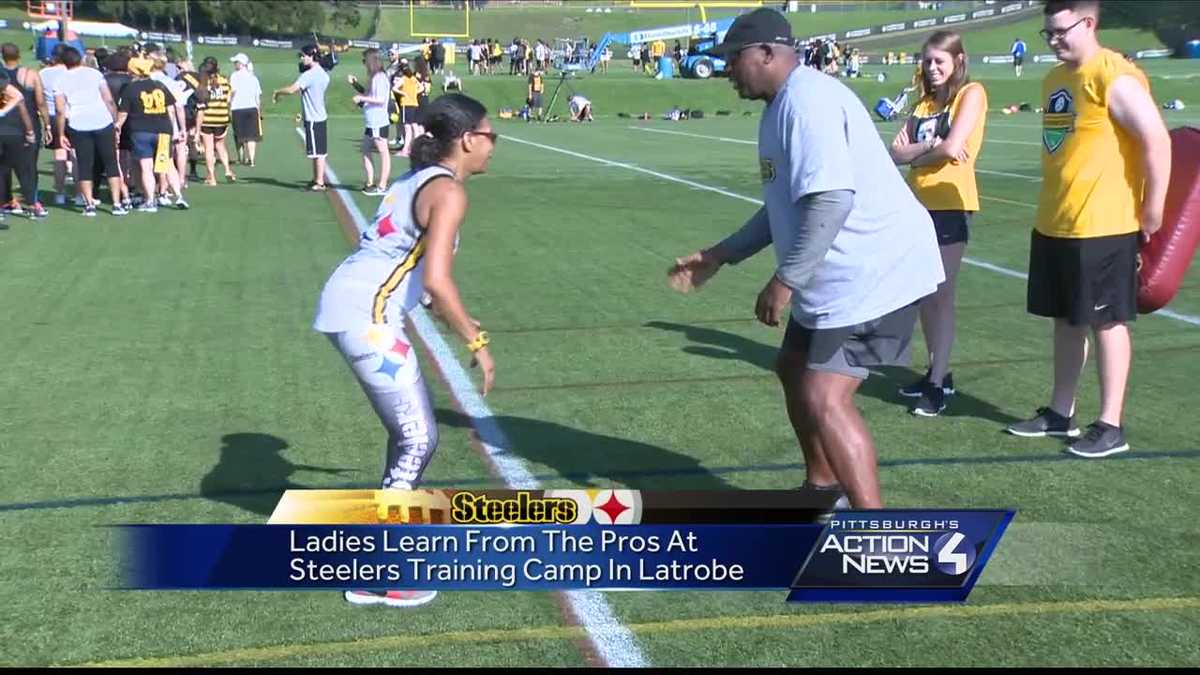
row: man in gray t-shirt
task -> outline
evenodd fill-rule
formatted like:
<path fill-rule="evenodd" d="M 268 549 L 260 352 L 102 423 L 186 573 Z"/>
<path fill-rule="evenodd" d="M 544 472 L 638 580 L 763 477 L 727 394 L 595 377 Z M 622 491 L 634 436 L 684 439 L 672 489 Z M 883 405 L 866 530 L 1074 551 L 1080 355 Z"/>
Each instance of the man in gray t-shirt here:
<path fill-rule="evenodd" d="M 313 160 L 313 173 L 314 179 L 309 189 L 323 191 L 327 189 L 325 182 L 325 171 L 327 151 L 327 114 L 325 104 L 325 96 L 330 80 L 329 75 L 319 63 L 320 53 L 318 46 L 309 44 L 303 47 L 299 53 L 301 74 L 292 85 L 275 90 L 272 97 L 273 102 L 277 102 L 280 95 L 294 94 L 300 91 L 302 102 L 302 122 L 304 127 L 306 155 Z"/>
<path fill-rule="evenodd" d="M 804 489 L 843 503 L 843 494 L 855 508 L 881 508 L 874 444 L 852 398 L 872 366 L 907 364 L 919 299 L 935 291 L 944 276 L 932 221 L 893 164 L 864 106 L 854 93 L 837 80 L 799 64 L 788 21 L 775 10 L 760 9 L 740 17 L 710 54 L 725 59 L 740 97 L 767 102 L 759 128 L 759 158 L 764 204 L 739 231 L 712 247 L 678 260 L 669 273 L 672 286 L 684 292 L 700 287 L 725 264 L 736 264 L 772 244 L 778 266 L 758 297 L 754 313 L 762 323 L 777 327 L 789 308 L 791 314 L 777 361 L 790 419 L 804 452 L 807 475 Z"/>

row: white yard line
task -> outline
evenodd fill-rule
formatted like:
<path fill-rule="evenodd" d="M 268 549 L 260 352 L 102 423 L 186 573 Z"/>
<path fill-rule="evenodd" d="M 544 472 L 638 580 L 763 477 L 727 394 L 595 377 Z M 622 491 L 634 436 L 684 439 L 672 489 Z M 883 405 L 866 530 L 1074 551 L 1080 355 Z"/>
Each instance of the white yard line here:
<path fill-rule="evenodd" d="M 716 136 L 712 136 L 672 130 L 654 129 L 644 127 L 630 126 L 629 129 L 652 133 L 691 137 L 700 139 L 750 145 L 757 145 L 757 141 Z M 982 169 L 976 168 L 977 173 L 1020 179 L 1032 182 L 1041 182 L 1039 177 L 1029 175 Z M 1026 142 L 1013 141 L 1012 143 L 1026 144 Z M 1029 143 L 1034 146 L 1038 143 Z"/>

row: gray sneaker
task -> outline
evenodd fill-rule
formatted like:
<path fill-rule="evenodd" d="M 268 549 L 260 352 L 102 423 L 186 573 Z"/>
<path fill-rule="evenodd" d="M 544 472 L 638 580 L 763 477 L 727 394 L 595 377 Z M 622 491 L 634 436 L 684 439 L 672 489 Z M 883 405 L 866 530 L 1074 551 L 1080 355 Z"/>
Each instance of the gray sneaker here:
<path fill-rule="evenodd" d="M 1080 433 L 1073 415 L 1069 418 L 1059 414 L 1048 407 L 1042 407 L 1037 410 L 1037 416 L 1031 419 L 1009 425 L 1006 429 L 1009 434 L 1025 437 L 1063 436 L 1073 438 L 1078 437 Z"/>
<path fill-rule="evenodd" d="M 796 489 L 815 501 L 820 502 L 825 510 L 815 521 L 821 524 L 827 524 L 831 519 L 834 511 L 849 510 L 851 506 L 847 495 L 841 485 L 821 486 L 811 484 L 807 480 Z"/>
<path fill-rule="evenodd" d="M 1129 450 L 1129 446 L 1125 439 L 1122 428 L 1113 426 L 1101 421 L 1097 421 L 1088 426 L 1087 430 L 1080 439 L 1070 444 L 1066 449 L 1067 453 L 1086 458 L 1100 458 Z"/>

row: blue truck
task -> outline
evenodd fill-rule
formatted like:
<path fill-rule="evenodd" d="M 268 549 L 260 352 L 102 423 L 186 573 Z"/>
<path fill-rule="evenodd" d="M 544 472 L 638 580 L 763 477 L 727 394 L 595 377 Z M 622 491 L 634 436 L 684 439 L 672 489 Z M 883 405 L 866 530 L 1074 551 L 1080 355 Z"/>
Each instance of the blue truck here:
<path fill-rule="evenodd" d="M 669 41 L 685 39 L 688 41 L 688 55 L 681 64 L 681 71 L 684 76 L 705 79 L 724 72 L 726 65 L 724 60 L 700 55 L 699 53 L 710 48 L 724 39 L 725 34 L 732 25 L 736 17 L 729 17 L 719 20 L 616 33 L 606 33 L 592 46 L 586 65 L 587 70 L 593 70 L 599 62 L 601 53 L 613 43 L 628 45 L 640 45 L 658 40 Z"/>

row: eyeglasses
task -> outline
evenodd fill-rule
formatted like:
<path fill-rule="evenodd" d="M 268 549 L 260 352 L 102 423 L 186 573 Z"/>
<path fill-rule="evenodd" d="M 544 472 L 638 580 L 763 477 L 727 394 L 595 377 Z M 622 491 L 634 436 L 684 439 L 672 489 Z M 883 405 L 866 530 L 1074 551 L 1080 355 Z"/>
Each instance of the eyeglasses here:
<path fill-rule="evenodd" d="M 469 131 L 465 134 L 475 135 L 479 135 L 487 137 L 494 144 L 499 141 L 500 134 L 497 132 L 473 131 Z"/>
<path fill-rule="evenodd" d="M 1046 42 L 1050 42 L 1052 39 L 1056 39 L 1060 40 L 1064 38 L 1068 32 L 1089 18 L 1085 16 L 1070 26 L 1063 29 L 1048 30 L 1046 29 L 1039 30 L 1038 33 Z"/>

